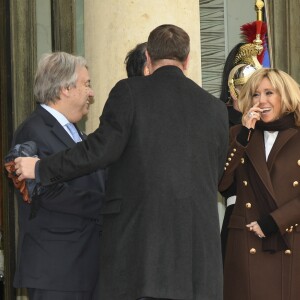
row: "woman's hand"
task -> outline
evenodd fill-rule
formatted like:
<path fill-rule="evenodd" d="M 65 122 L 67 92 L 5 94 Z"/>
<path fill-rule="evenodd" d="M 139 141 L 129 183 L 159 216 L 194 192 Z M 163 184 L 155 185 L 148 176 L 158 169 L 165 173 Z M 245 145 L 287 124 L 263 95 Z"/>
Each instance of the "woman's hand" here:
<path fill-rule="evenodd" d="M 257 121 L 260 120 L 260 114 L 262 111 L 263 110 L 259 108 L 259 102 L 252 106 L 249 111 L 243 115 L 242 120 L 242 124 L 249 129 L 251 128 L 254 129 Z"/>
<path fill-rule="evenodd" d="M 254 222 L 250 222 L 252 223 L 246 225 L 246 227 L 248 227 L 250 231 L 251 231 L 257 236 L 260 238 L 264 238 L 265 236 L 261 229 L 259 225 L 255 220 Z"/>

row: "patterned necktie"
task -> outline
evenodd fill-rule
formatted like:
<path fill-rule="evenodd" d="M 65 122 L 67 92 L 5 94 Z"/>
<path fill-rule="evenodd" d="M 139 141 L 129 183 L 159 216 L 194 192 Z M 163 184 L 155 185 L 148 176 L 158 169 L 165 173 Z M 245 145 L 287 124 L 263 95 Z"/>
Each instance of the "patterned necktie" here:
<path fill-rule="evenodd" d="M 80 137 L 78 132 L 75 126 L 73 125 L 75 124 L 69 123 L 65 125 L 68 127 L 66 128 L 68 128 L 72 135 L 73 140 L 77 143 L 78 142 L 82 141 L 81 137 Z"/>

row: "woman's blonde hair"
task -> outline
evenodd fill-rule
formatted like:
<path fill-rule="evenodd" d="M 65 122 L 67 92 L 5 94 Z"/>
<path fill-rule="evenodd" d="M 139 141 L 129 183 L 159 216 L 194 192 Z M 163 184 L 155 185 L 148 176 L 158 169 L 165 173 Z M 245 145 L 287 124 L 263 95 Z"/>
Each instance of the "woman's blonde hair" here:
<path fill-rule="evenodd" d="M 295 113 L 295 124 L 300 127 L 300 91 L 299 84 L 289 75 L 283 71 L 275 69 L 269 68 L 263 68 L 254 72 L 246 83 L 241 90 L 239 97 L 238 104 L 239 108 L 243 114 L 246 114 L 253 105 L 253 96 L 256 92 L 259 85 L 264 78 L 268 78 L 270 81 L 272 86 L 281 97 L 281 115 L 285 115 L 289 113 Z"/>

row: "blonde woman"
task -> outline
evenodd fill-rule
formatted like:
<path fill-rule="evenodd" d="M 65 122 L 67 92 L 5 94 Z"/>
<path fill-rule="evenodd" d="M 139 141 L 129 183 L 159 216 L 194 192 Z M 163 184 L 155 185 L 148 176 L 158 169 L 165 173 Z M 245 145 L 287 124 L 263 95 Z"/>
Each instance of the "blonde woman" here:
<path fill-rule="evenodd" d="M 300 93 L 298 83 L 284 72 L 276 69 L 259 69 L 253 74 L 241 90 L 239 106 L 243 114 L 242 124 L 231 128 L 231 142 L 228 157 L 219 188 L 222 192 L 235 183 L 237 190 L 237 200 L 229 224 L 229 232 L 224 269 L 224 300 L 264 300 L 268 299 L 277 300 L 298 300 L 300 293 L 300 225 L 300 169 Z"/>

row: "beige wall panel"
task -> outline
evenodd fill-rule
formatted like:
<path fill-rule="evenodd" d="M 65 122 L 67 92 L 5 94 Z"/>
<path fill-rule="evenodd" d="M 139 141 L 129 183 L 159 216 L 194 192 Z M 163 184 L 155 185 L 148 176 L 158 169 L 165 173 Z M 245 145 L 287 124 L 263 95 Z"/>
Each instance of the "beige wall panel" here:
<path fill-rule="evenodd" d="M 100 114 L 107 99 L 109 92 L 119 79 L 126 78 L 124 59 L 128 51 L 132 49 L 137 44 L 146 41 L 151 30 L 162 24 L 170 23 L 182 27 L 190 35 L 191 41 L 191 58 L 189 70 L 185 74 L 200 85 L 201 80 L 200 37 L 199 1 L 193 0 L 178 1 L 174 0 L 91 0 L 85 0 L 84 5 L 85 13 L 84 17 L 85 51 L 85 57 L 87 58 L 93 87 L 95 92 L 95 102 L 91 108 L 86 126 L 87 133 L 91 132 L 98 127 Z"/>

